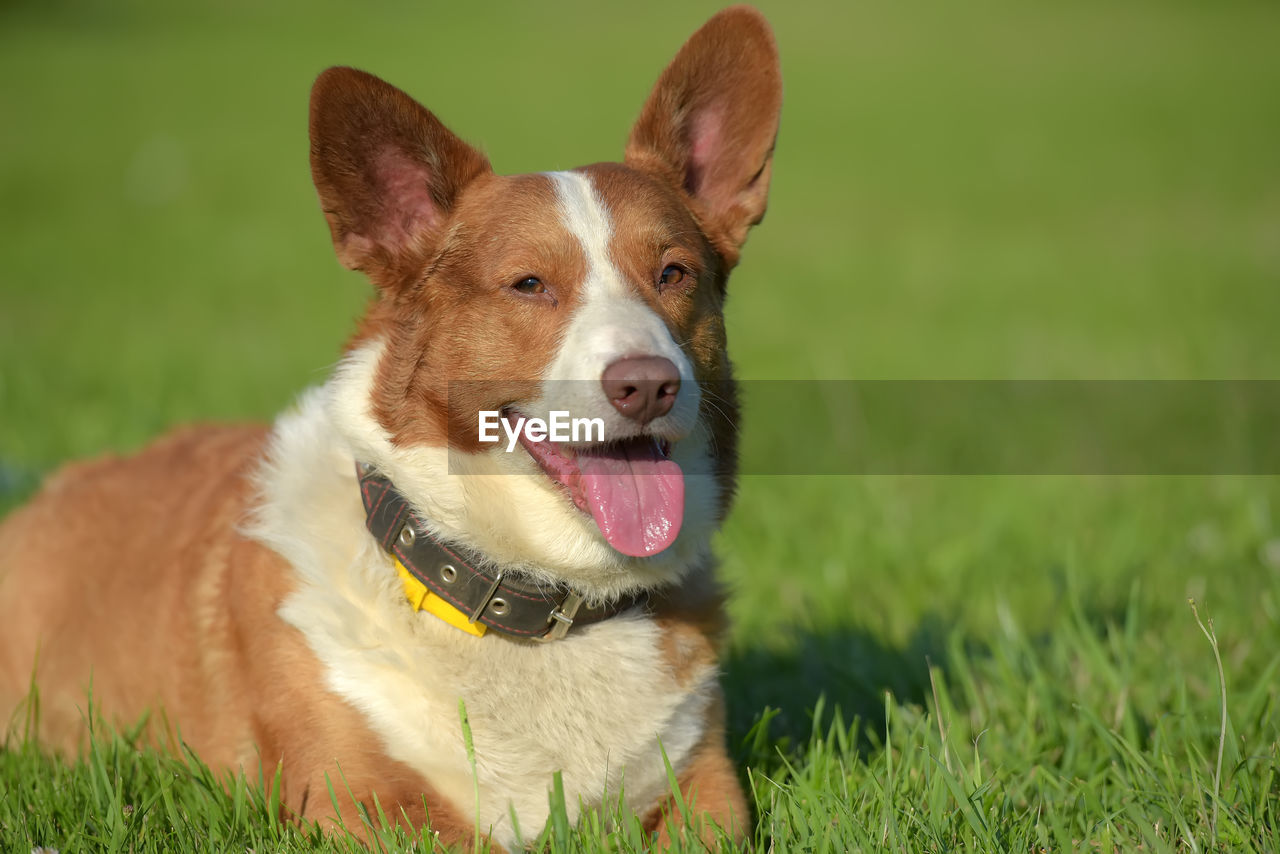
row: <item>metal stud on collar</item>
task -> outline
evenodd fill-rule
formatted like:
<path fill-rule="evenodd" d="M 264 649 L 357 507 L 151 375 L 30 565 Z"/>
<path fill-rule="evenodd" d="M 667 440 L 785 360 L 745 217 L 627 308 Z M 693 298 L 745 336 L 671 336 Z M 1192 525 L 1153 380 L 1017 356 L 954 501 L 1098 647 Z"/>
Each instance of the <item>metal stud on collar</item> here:
<path fill-rule="evenodd" d="M 416 539 L 416 533 L 410 524 L 406 523 L 401 529 L 398 536 L 399 542 L 406 547 L 412 546 Z"/>
<path fill-rule="evenodd" d="M 439 568 L 439 576 L 444 583 L 451 584 L 455 582 L 457 578 L 457 568 L 450 564 L 445 564 Z"/>

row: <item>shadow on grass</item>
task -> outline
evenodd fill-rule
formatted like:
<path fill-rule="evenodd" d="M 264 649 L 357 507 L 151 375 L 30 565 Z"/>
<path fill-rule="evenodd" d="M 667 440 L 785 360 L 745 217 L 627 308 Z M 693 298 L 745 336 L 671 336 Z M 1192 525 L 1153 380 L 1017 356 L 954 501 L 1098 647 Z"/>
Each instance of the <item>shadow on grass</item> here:
<path fill-rule="evenodd" d="M 797 630 L 769 645 L 732 650 L 724 663 L 724 685 L 727 697 L 729 744 L 737 749 L 767 707 L 778 712 L 768 724 L 768 736 L 783 748 L 806 742 L 814 730 L 813 711 L 823 697 L 824 720 L 817 722 L 824 728 L 837 708 L 846 722 L 859 718 L 862 731 L 883 731 L 885 723 L 885 692 L 892 693 L 898 702 L 925 705 L 930 693 L 929 665 L 945 670 L 947 663 L 946 641 L 951 628 L 934 615 L 925 617 L 902 647 L 890 647 L 865 630 L 842 628 L 822 632 Z"/>

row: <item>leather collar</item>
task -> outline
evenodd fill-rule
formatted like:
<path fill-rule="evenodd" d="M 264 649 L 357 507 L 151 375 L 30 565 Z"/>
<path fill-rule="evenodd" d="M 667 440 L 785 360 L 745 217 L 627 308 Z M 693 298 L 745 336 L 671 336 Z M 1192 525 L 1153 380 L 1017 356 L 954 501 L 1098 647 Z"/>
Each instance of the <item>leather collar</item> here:
<path fill-rule="evenodd" d="M 547 641 L 563 638 L 571 627 L 602 621 L 647 601 L 647 593 L 629 595 L 616 602 L 597 606 L 585 605 L 581 594 L 566 586 L 538 584 L 506 572 L 479 568 L 479 561 L 466 559 L 461 549 L 443 543 L 428 532 L 425 524 L 391 482 L 365 464 L 356 464 L 368 528 L 382 547 L 430 594 L 440 598 L 449 610 L 456 609 L 466 621 L 437 613 L 444 619 L 473 634 L 484 634 L 467 626 L 483 626 L 509 636 L 528 640 Z"/>

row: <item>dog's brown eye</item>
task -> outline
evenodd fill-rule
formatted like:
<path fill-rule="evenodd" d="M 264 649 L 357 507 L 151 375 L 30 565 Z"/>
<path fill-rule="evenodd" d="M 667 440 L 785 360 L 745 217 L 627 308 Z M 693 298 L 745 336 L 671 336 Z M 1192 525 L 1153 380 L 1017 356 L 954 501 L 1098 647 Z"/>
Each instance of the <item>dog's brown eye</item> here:
<path fill-rule="evenodd" d="M 530 276 L 523 279 L 515 283 L 512 287 L 519 292 L 529 294 L 540 294 L 545 293 L 546 289 L 544 285 L 538 278 Z"/>
<path fill-rule="evenodd" d="M 659 287 L 664 288 L 674 286 L 683 282 L 687 275 L 685 270 L 678 266 L 674 265 L 667 265 L 662 271 L 658 281 Z"/>

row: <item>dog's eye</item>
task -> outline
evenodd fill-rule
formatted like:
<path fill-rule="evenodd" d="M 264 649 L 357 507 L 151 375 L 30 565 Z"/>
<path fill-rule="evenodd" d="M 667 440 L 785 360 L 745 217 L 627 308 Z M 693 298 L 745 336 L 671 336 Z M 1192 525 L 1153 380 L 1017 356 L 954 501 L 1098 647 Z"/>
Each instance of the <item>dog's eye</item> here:
<path fill-rule="evenodd" d="M 682 268 L 676 265 L 667 265 L 662 271 L 658 281 L 659 288 L 663 289 L 681 284 L 685 279 L 687 275 L 686 271 Z"/>
<path fill-rule="evenodd" d="M 523 279 L 512 285 L 514 289 L 522 293 L 531 294 L 541 294 L 546 292 L 545 286 L 538 278 L 530 276 Z"/>

